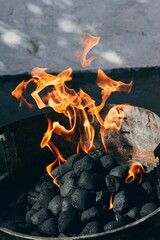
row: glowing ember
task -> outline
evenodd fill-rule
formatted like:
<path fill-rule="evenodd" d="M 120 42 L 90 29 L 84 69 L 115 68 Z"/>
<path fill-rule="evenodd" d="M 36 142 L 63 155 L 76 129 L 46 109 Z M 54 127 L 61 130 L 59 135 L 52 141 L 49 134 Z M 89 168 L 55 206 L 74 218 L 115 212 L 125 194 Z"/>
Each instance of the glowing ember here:
<path fill-rule="evenodd" d="M 139 179 L 138 183 L 139 185 L 142 181 L 142 180 L 143 173 L 145 173 L 145 171 L 142 165 L 138 162 L 133 162 L 128 172 L 128 175 L 125 181 L 125 183 L 130 183 L 136 180 L 137 180 L 137 178 Z"/>
<path fill-rule="evenodd" d="M 66 85 L 66 82 L 72 80 L 72 71 L 71 67 L 63 71 L 56 76 L 51 74 L 46 73 L 47 68 L 34 68 L 31 73 L 32 77 L 27 81 L 22 81 L 12 93 L 13 96 L 20 100 L 20 106 L 25 102 L 29 107 L 33 107 L 33 105 L 27 102 L 23 95 L 24 92 L 30 83 L 34 83 L 35 89 L 31 94 L 35 101 L 39 109 L 50 107 L 56 112 L 64 115 L 68 120 L 68 128 L 62 125 L 57 121 L 53 122 L 48 118 L 48 129 L 44 135 L 40 145 L 42 148 L 47 147 L 52 151 L 55 156 L 55 161 L 46 168 L 51 177 L 52 168 L 56 163 L 60 164 L 66 161 L 59 150 L 58 147 L 53 144 L 54 135 L 60 136 L 64 139 L 71 142 L 75 142 L 75 136 L 79 136 L 76 148 L 78 153 L 81 150 L 87 153 L 97 147 L 94 145 L 95 133 L 94 123 L 99 124 L 100 133 L 104 149 L 107 150 L 107 146 L 105 145 L 104 136 L 105 130 L 110 127 L 119 130 L 123 120 L 123 114 L 115 107 L 111 109 L 105 119 L 102 119 L 100 112 L 105 106 L 107 100 L 111 93 L 116 91 L 129 93 L 132 86 L 132 82 L 127 84 L 113 80 L 109 77 L 100 69 L 98 71 L 97 84 L 101 89 L 102 100 L 100 105 L 96 106 L 95 100 L 81 89 L 77 92 Z M 98 44 L 100 38 L 86 34 L 83 39 L 84 47 L 81 60 L 82 66 L 89 66 L 91 62 L 95 59 L 95 55 L 86 60 L 86 56 L 91 49 Z M 119 123 L 111 121 L 109 121 L 115 117 L 121 119 Z M 50 90 L 46 93 L 45 93 L 49 86 Z"/>

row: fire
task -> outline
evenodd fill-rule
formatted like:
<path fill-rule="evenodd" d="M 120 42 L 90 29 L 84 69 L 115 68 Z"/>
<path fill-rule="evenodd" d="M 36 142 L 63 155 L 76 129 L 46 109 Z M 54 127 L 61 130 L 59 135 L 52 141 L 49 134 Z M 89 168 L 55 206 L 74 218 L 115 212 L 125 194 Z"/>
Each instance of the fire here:
<path fill-rule="evenodd" d="M 108 210 L 111 210 L 113 207 L 113 194 L 111 194 L 110 197 L 109 206 Z"/>
<path fill-rule="evenodd" d="M 76 51 L 74 55 L 76 55 L 74 56 L 78 58 L 80 57 L 81 64 L 83 68 L 88 67 L 91 65 L 92 61 L 96 59 L 97 57 L 98 56 L 94 55 L 91 57 L 87 59 L 87 55 L 92 48 L 96 46 L 99 42 L 100 41 L 100 37 L 95 37 L 87 33 L 87 34 L 84 35 L 80 42 L 82 45 L 82 50 L 78 51 Z"/>
<path fill-rule="evenodd" d="M 140 184 L 142 181 L 142 177 L 144 172 L 145 174 L 145 170 L 142 165 L 138 162 L 133 162 L 128 172 L 128 175 L 126 179 L 125 178 L 125 183 L 130 183 L 134 181 L 138 178 L 139 178 L 138 184 Z"/>
<path fill-rule="evenodd" d="M 118 131 L 121 126 L 123 118 L 123 114 L 115 107 L 111 109 L 105 119 L 102 118 L 100 112 L 105 106 L 107 100 L 111 93 L 116 91 L 129 93 L 132 86 L 132 82 L 128 83 L 118 82 L 109 77 L 100 69 L 98 70 L 97 85 L 102 89 L 101 92 L 102 99 L 100 104 L 98 107 L 94 99 L 81 89 L 77 92 L 73 89 L 68 87 L 65 83 L 72 80 L 71 74 L 73 69 L 69 68 L 56 75 L 53 75 L 46 72 L 47 68 L 37 68 L 39 67 L 33 69 L 31 73 L 32 77 L 27 81 L 23 81 L 10 93 L 20 101 L 20 107 L 24 102 L 30 107 L 34 107 L 23 96 L 24 91 L 26 91 L 29 84 L 33 83 L 35 87 L 34 91 L 31 94 L 39 109 L 50 107 L 56 112 L 64 115 L 68 122 L 67 126 L 63 126 L 57 121 L 53 122 L 48 118 L 48 127 L 40 144 L 41 148 L 47 147 L 52 151 L 55 156 L 54 162 L 47 167 L 48 174 L 53 178 L 57 185 L 59 185 L 51 173 L 53 166 L 57 164 L 61 164 L 66 161 L 62 154 L 54 143 L 54 136 L 57 135 L 70 142 L 74 143 L 77 135 L 79 138 L 77 142 L 76 151 L 78 152 L 82 150 L 87 153 L 96 148 L 95 142 L 94 141 L 96 132 L 94 126 L 95 123 L 99 125 L 99 131 L 104 149 L 107 150 L 104 139 L 105 130 L 110 127 L 117 128 Z M 83 67 L 89 66 L 96 57 L 95 55 L 87 59 L 86 56 L 91 49 L 99 43 L 100 38 L 91 36 L 90 34 L 86 34 L 82 40 L 83 46 L 84 46 L 81 61 Z M 121 119 L 120 122 L 112 121 L 114 117 Z"/>

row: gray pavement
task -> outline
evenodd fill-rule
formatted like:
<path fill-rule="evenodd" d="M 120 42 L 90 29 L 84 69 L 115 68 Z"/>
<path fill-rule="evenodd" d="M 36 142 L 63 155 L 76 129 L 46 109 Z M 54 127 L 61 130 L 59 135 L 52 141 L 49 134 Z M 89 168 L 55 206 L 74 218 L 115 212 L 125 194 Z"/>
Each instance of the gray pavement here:
<path fill-rule="evenodd" d="M 100 36 L 101 40 L 99 45 L 93 49 L 91 54 L 97 54 L 100 56 L 92 64 L 91 69 L 95 70 L 99 67 L 103 69 L 125 68 L 129 68 L 153 66 L 160 66 L 160 0 L 65 0 L 0 0 L 0 75 L 24 73 L 25 72 L 30 72 L 32 68 L 36 66 L 43 67 L 48 67 L 51 72 L 58 72 L 71 66 L 75 70 L 82 70 L 78 60 L 74 58 L 73 52 L 79 48 L 79 42 L 83 35 L 87 32 L 95 36 Z"/>

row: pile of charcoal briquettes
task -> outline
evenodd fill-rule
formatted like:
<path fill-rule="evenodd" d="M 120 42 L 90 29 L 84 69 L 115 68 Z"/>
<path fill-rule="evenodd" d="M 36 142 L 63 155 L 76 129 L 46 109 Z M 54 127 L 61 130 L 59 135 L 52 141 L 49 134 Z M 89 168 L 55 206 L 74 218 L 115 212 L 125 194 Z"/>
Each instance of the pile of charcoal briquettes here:
<path fill-rule="evenodd" d="M 25 218 L 26 224 L 29 234 L 39 236 L 52 236 L 56 237 L 75 236 L 79 236 L 97 233 L 114 229 L 135 221 L 145 216 L 155 210 L 160 204 L 160 185 L 157 173 L 156 168 L 149 172 L 143 174 L 143 181 L 138 185 L 138 177 L 133 183 L 125 183 L 125 180 L 128 174 L 129 166 L 128 164 L 121 165 L 110 156 L 109 154 L 97 152 L 91 152 L 88 154 L 74 154 L 63 164 L 53 169 L 52 174 L 57 180 L 59 187 L 53 184 L 53 179 L 48 175 L 43 176 L 33 189 L 28 194 L 27 199 L 28 203 L 26 216 Z M 110 201 L 112 195 L 113 206 L 111 208 Z"/>

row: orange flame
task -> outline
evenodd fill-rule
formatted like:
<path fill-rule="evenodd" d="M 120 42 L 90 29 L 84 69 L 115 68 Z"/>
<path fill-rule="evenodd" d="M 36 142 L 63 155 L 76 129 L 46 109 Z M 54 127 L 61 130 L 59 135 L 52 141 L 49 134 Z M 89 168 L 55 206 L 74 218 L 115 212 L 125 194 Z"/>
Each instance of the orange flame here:
<path fill-rule="evenodd" d="M 108 210 L 111 210 L 113 207 L 113 194 L 111 194 L 110 197 L 109 207 Z"/>
<path fill-rule="evenodd" d="M 95 37 L 87 33 L 87 34 L 84 35 L 80 42 L 83 46 L 81 51 L 79 51 L 75 52 L 75 57 L 80 57 L 81 59 L 81 63 L 82 67 L 85 67 L 83 68 L 90 66 L 93 60 L 94 60 L 98 57 L 95 55 L 94 55 L 91 57 L 87 59 L 87 55 L 92 48 L 96 46 L 99 42 L 100 41 L 100 37 Z"/>
<path fill-rule="evenodd" d="M 138 162 L 133 162 L 128 172 L 128 175 L 126 179 L 125 178 L 125 183 L 130 183 L 136 180 L 138 176 L 139 180 L 138 183 L 139 185 L 142 181 L 142 177 L 144 172 L 145 174 L 145 170 L 142 165 Z"/>
<path fill-rule="evenodd" d="M 57 177 L 55 177 L 52 175 L 52 171 L 53 167 L 56 163 L 56 161 L 52 162 L 54 163 L 49 164 L 46 168 L 46 170 L 49 175 L 53 180 L 53 182 L 59 189 L 60 187 L 60 185 L 58 183 Z"/>
<path fill-rule="evenodd" d="M 102 97 L 102 101 L 99 107 L 98 106 L 98 111 L 101 111 L 103 108 L 107 100 L 113 91 L 114 92 L 124 92 L 129 93 L 131 91 L 132 85 L 132 80 L 131 82 L 127 84 L 120 81 L 116 81 L 107 76 L 101 69 L 98 69 L 97 85 L 103 90 L 101 91 Z"/>
<path fill-rule="evenodd" d="M 101 89 L 102 100 L 100 105 L 96 106 L 95 100 L 81 89 L 77 92 L 66 85 L 66 82 L 72 80 L 71 74 L 73 69 L 69 68 L 56 75 L 53 75 L 46 72 L 47 68 L 34 68 L 31 73 L 32 77 L 27 81 L 23 81 L 10 93 L 20 101 L 20 107 L 24 102 L 30 107 L 34 107 L 23 96 L 24 91 L 26 91 L 29 84 L 34 83 L 35 88 L 31 95 L 35 101 L 39 109 L 50 107 L 56 112 L 62 114 L 66 117 L 68 124 L 67 128 L 57 121 L 53 122 L 48 118 L 48 127 L 40 144 L 41 148 L 47 147 L 52 151 L 55 156 L 54 162 L 47 167 L 47 172 L 54 180 L 58 187 L 57 179 L 52 176 L 52 169 L 54 165 L 63 163 L 66 161 L 57 147 L 53 142 L 55 135 L 60 136 L 67 141 L 74 142 L 77 144 L 76 148 L 78 153 L 81 150 L 87 153 L 96 148 L 94 141 L 95 135 L 94 123 L 99 124 L 100 126 L 100 133 L 103 145 L 107 152 L 107 147 L 105 146 L 104 137 L 105 130 L 110 127 L 120 129 L 123 118 L 123 114 L 120 113 L 120 109 L 115 107 L 111 109 L 106 117 L 102 119 L 100 112 L 104 107 L 107 100 L 111 93 L 116 91 L 129 93 L 132 86 L 132 82 L 127 84 L 113 80 L 109 77 L 100 69 L 98 71 L 97 84 Z M 100 39 L 99 37 L 94 37 L 86 33 L 82 40 L 84 47 L 81 61 L 83 66 L 89 66 L 96 57 L 95 55 L 87 59 L 86 57 L 88 53 L 93 47 L 97 45 Z M 75 142 L 75 136 L 80 138 Z"/>

